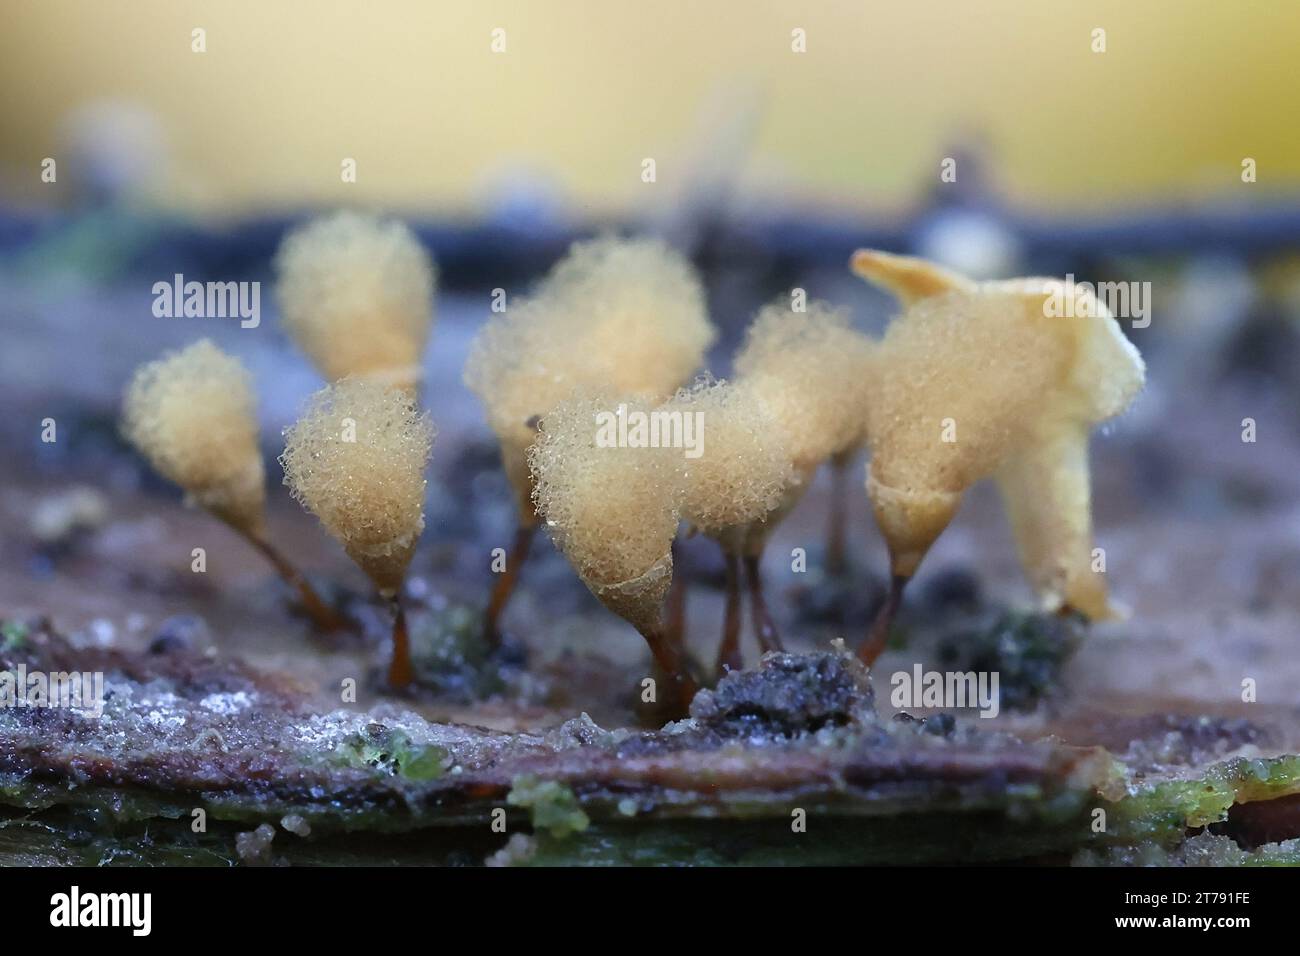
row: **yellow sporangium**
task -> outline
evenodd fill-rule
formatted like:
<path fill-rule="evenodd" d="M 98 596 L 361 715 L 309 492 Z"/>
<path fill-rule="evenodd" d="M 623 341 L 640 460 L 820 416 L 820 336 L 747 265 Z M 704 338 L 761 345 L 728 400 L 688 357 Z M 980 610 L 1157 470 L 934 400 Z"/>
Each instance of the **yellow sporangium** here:
<path fill-rule="evenodd" d="M 405 687 L 412 677 L 405 618 L 399 593 L 424 525 L 425 468 L 430 456 L 435 431 L 426 413 L 420 413 L 408 392 L 363 379 L 347 378 L 314 394 L 298 422 L 285 431 L 285 449 L 280 459 L 287 484 L 297 500 L 314 515 L 369 577 L 381 597 L 389 601 L 394 609 L 393 653 L 388 675 L 390 686 Z"/>
<path fill-rule="evenodd" d="M 222 520 L 262 553 L 299 596 L 304 608 L 319 629 L 330 632 L 347 626 L 337 613 L 324 602 L 306 580 L 268 540 L 265 522 L 265 474 L 257 438 L 256 400 L 250 375 L 239 361 L 205 339 L 137 368 L 124 397 L 122 432 L 158 472 L 185 490 L 187 499 Z"/>
<path fill-rule="evenodd" d="M 1103 303 L 1091 297 L 1072 319 L 1055 314 L 1051 303 L 1065 292 L 1061 279 L 1033 278 L 977 283 L 922 260 L 862 249 L 850 264 L 857 274 L 893 292 L 904 305 L 873 355 L 867 418 L 871 460 L 866 487 L 890 551 L 891 592 L 859 654 L 870 662 L 882 651 L 905 584 L 954 515 L 966 489 L 981 478 L 994 477 L 1002 489 L 1026 572 L 1045 609 L 1072 609 L 1094 619 L 1113 614 L 1102 578 L 1091 569 L 1092 533 L 1087 443 L 1091 427 L 1126 410 L 1144 382 L 1144 363 Z"/>
<path fill-rule="evenodd" d="M 311 221 L 287 235 L 275 256 L 276 294 L 286 332 L 331 383 L 348 376 L 363 377 L 413 391 L 421 382 L 421 359 L 433 321 L 433 299 L 438 270 L 416 237 L 404 224 L 351 212 L 341 212 Z"/>
<path fill-rule="evenodd" d="M 708 319 L 702 286 L 689 261 L 658 240 L 602 238 L 576 243 L 531 294 L 492 316 L 474 341 L 464 374 L 465 382 L 484 405 L 488 421 L 499 442 L 503 467 L 517 499 L 518 525 L 506 567 L 493 588 L 486 613 L 484 632 L 490 643 L 498 641 L 497 623 L 518 578 L 537 524 L 527 452 L 536 438 L 536 422 L 572 395 L 602 390 L 655 402 L 669 398 L 699 367 L 715 333 Z"/>

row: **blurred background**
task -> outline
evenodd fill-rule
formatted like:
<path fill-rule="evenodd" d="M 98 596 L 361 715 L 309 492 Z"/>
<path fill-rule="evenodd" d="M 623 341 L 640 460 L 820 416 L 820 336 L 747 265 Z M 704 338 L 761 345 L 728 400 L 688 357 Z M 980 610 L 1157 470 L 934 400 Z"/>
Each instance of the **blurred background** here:
<path fill-rule="evenodd" d="M 92 154 L 131 145 L 101 141 L 107 124 L 139 151 L 138 194 L 162 208 L 224 219 L 340 202 L 377 204 L 431 215 L 488 215 L 525 185 L 575 215 L 626 215 L 662 202 L 664 191 L 688 191 L 699 165 L 726 165 L 739 201 L 764 207 L 786 203 L 901 211 L 925 197 L 956 140 L 967 136 L 993 153 L 999 186 L 1020 202 L 1074 210 L 1188 200 L 1234 187 L 1243 155 L 1258 160 L 1261 182 L 1280 189 L 1300 184 L 1300 130 L 1293 121 L 1299 82 L 1294 66 L 1300 7 L 1266 0 L 1177 0 L 1066 2 L 776 2 L 478 2 L 467 0 L 305 3 L 51 0 L 7 5 L 0 40 L 0 165 L 7 201 L 41 208 L 71 205 L 84 186 L 70 167 L 58 187 L 46 188 L 36 175 L 41 159 L 80 145 Z M 657 157 L 660 180 L 652 198 L 639 179 L 642 158 Z M 340 183 L 341 158 L 357 159 L 357 183 Z M 191 51 L 194 28 L 206 30 L 206 53 Z M 1106 30 L 1105 54 L 1092 51 L 1096 28 Z M 791 51 L 795 29 L 805 31 L 805 54 Z M 493 53 L 493 30 L 500 28 L 505 51 Z"/>
<path fill-rule="evenodd" d="M 124 569 L 77 563 L 27 524 L 45 498 L 77 483 L 109 497 L 107 513 L 136 516 L 88 546 L 102 557 L 167 545 L 149 510 L 176 497 L 123 448 L 115 428 L 120 390 L 137 363 L 206 335 L 245 360 L 258 380 L 269 468 L 280 448 L 279 432 L 320 380 L 277 328 L 269 262 L 284 231 L 309 216 L 345 206 L 392 213 L 413 225 L 442 271 L 426 396 L 441 430 L 429 505 L 439 542 L 504 538 L 513 519 L 481 413 L 459 374 L 494 287 L 522 293 L 576 238 L 608 230 L 661 234 L 701 267 L 721 335 L 710 365 L 720 374 L 755 308 L 796 286 L 850 309 L 864 329 L 880 331 L 895 305 L 848 274 L 848 255 L 863 244 L 928 256 L 979 277 L 1073 273 L 1079 280 L 1151 282 L 1151 326 L 1126 329 L 1150 363 L 1149 386 L 1136 407 L 1096 443 L 1097 522 L 1137 625 L 1170 642 L 1213 619 L 1236 641 L 1281 647 L 1300 610 L 1300 123 L 1300 5 L 1253 0 L 848 3 L 759 0 L 628 2 L 245 2 L 49 0 L 5 5 L 0 33 L 0 407 L 1 603 L 39 609 L 61 601 L 75 622 L 121 617 L 107 594 L 134 586 L 156 617 L 189 599 L 148 574 L 132 585 Z M 1025 596 L 996 499 L 980 490 L 931 563 L 974 563 L 1000 593 Z M 152 284 L 178 273 L 193 281 L 262 281 L 262 324 L 242 330 L 235 320 L 154 317 Z M 881 549 L 859 495 L 854 516 L 860 563 L 880 569 Z M 296 507 L 274 495 L 299 534 L 315 534 Z M 795 526 L 821 528 L 816 494 Z M 46 417 L 61 423 L 57 444 L 38 440 Z M 1244 418 L 1257 422 L 1259 442 L 1242 443 Z M 480 585 L 478 550 L 460 562 Z M 1131 679 L 1120 661 L 1103 679 Z M 425 568 L 458 566 L 450 552 Z M 156 556 L 156 570 L 188 558 Z"/>

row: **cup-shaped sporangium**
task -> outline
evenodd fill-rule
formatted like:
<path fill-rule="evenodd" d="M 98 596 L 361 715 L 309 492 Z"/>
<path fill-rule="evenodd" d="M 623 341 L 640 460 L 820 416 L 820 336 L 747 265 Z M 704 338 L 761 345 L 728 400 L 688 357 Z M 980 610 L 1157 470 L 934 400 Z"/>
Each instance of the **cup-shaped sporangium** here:
<path fill-rule="evenodd" d="M 362 377 L 415 392 L 421 380 L 421 361 L 433 321 L 433 298 L 437 280 L 437 268 L 414 234 L 402 223 L 345 211 L 314 220 L 286 235 L 275 257 L 276 293 L 285 331 L 331 383 L 349 376 Z"/>
<path fill-rule="evenodd" d="M 853 258 L 854 271 L 896 293 L 905 305 L 876 350 L 867 407 L 871 461 L 867 488 L 890 549 L 893 575 L 908 578 L 951 519 L 966 489 L 980 478 L 995 477 L 1003 492 L 1027 575 L 1046 609 L 1070 608 L 1097 619 L 1112 615 L 1102 578 L 1091 568 L 1092 534 L 1087 439 L 1092 428 L 1126 409 L 1143 385 L 1145 372 L 1141 357 L 1104 304 L 1091 295 L 1067 317 L 1051 307 L 1054 299 L 1070 293 L 1062 279 L 1032 278 L 977 283 L 921 260 L 864 250 Z"/>
<path fill-rule="evenodd" d="M 240 361 L 205 339 L 139 367 L 125 392 L 122 432 L 160 474 L 182 487 L 189 499 L 249 536 L 260 536 L 264 527 L 264 468 L 257 442 L 256 400 L 251 377 Z"/>
<path fill-rule="evenodd" d="M 315 516 L 370 578 L 381 595 L 391 598 L 398 593 L 424 525 L 425 472 L 435 433 L 427 413 L 421 413 L 408 393 L 366 379 L 347 378 L 312 395 L 300 420 L 285 431 L 285 449 L 281 457 L 286 482 L 296 499 Z"/>

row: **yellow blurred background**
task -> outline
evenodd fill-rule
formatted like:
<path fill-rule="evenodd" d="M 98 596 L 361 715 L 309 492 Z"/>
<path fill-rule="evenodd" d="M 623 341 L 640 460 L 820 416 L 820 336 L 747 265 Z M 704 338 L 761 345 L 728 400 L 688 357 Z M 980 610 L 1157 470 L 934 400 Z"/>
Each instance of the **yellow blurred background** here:
<path fill-rule="evenodd" d="M 21 203 L 59 202 L 60 190 L 40 184 L 40 162 L 68 147 L 70 118 L 97 102 L 126 103 L 152 117 L 165 155 L 147 188 L 154 202 L 191 212 L 223 215 L 346 202 L 464 215 L 482 207 L 499 183 L 519 174 L 550 189 L 580 213 L 612 213 L 651 204 L 640 162 L 655 157 L 659 184 L 677 189 L 713 148 L 712 133 L 744 139 L 743 113 L 753 107 L 753 138 L 749 149 L 719 148 L 720 162 L 735 162 L 740 197 L 900 208 L 937 183 L 940 162 L 960 140 L 987 147 L 996 184 L 1017 201 L 1061 207 L 1167 201 L 1240 188 L 1243 157 L 1257 160 L 1260 190 L 1300 185 L 1300 3 L 1261 0 L 1149 0 L 885 3 L 771 0 L 611 0 L 296 2 L 261 0 L 222 2 L 47 0 L 6 4 L 0 39 L 0 192 Z M 341 182 L 341 162 L 356 159 L 357 182 Z M 206 53 L 191 51 L 193 28 L 206 30 Z M 1106 53 L 1092 52 L 1094 28 L 1106 30 Z M 794 29 L 806 32 L 806 53 L 791 51 Z M 504 29 L 505 53 L 491 51 L 494 28 Z"/>

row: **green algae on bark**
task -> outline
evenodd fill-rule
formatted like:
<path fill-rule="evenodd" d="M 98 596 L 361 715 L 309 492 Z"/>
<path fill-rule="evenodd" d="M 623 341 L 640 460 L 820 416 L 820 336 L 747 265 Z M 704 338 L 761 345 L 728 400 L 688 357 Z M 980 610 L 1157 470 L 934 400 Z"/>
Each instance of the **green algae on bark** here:
<path fill-rule="evenodd" d="M 415 744 L 403 730 L 388 727 L 381 723 L 373 723 L 337 744 L 334 751 L 335 758 L 344 766 L 362 766 L 380 769 L 409 781 L 426 781 L 438 779 L 444 772 L 447 752 L 438 746 Z"/>
<path fill-rule="evenodd" d="M 1110 805 L 1118 840 L 1133 843 L 1146 840 L 1169 843 L 1179 840 L 1186 831 L 1225 821 L 1230 808 L 1236 804 L 1275 799 L 1300 793 L 1300 756 L 1287 755 L 1269 758 L 1238 757 L 1213 765 L 1198 775 L 1154 780 L 1132 786 L 1127 794 Z"/>
<path fill-rule="evenodd" d="M 572 789 L 553 780 L 541 780 L 531 773 L 515 777 L 506 801 L 509 805 L 528 809 L 532 826 L 535 831 L 544 831 L 560 839 L 588 828 L 591 820 L 582 809 Z"/>

